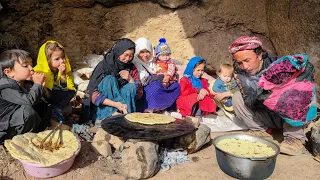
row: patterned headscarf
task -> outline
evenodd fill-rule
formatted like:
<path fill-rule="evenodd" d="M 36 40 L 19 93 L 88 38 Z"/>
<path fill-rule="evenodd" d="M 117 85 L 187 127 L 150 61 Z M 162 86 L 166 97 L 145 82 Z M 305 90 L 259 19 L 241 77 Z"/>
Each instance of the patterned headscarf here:
<path fill-rule="evenodd" d="M 191 80 L 192 84 L 192 87 L 195 88 L 199 88 L 199 89 L 203 88 L 200 78 L 195 77 L 193 74 L 194 69 L 196 65 L 199 61 L 204 60 L 205 65 L 206 65 L 206 61 L 202 58 L 198 56 L 194 56 L 196 57 L 191 58 L 184 72 L 184 76 Z"/>
<path fill-rule="evenodd" d="M 264 50 L 261 40 L 257 37 L 255 36 L 249 37 L 251 36 L 242 36 L 238 38 L 229 46 L 229 53 L 233 55 L 234 54 L 239 51 L 248 50 L 252 50 L 260 46 Z"/>

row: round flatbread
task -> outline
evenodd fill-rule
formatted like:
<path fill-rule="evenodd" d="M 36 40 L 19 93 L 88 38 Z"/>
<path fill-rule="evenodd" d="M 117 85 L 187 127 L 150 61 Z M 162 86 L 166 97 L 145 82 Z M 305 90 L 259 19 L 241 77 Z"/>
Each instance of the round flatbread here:
<path fill-rule="evenodd" d="M 52 143 L 50 143 L 52 147 L 49 146 L 49 137 L 46 141 L 43 148 L 40 148 L 41 141 L 52 131 L 47 129 L 47 131 L 41 132 L 37 134 L 33 133 L 26 133 L 21 135 L 17 135 L 12 138 L 12 140 L 5 140 L 5 146 L 13 157 L 17 159 L 37 164 L 40 164 L 44 166 L 51 166 L 61 162 L 73 156 L 80 146 L 77 138 L 73 134 L 72 132 L 64 130 L 62 134 L 63 144 L 57 147 L 56 148 L 56 143 L 59 136 L 58 133 L 55 133 L 52 139 Z"/>
<path fill-rule="evenodd" d="M 175 118 L 172 117 L 168 115 L 159 114 L 151 113 L 130 113 L 132 114 L 127 114 L 125 117 L 128 121 L 137 123 L 149 125 L 162 124 L 167 124 L 171 123 L 175 121 Z"/>

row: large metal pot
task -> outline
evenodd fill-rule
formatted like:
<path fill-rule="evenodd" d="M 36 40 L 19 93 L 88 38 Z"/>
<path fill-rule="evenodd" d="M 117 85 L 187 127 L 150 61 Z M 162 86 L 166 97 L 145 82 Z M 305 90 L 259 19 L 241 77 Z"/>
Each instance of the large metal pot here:
<path fill-rule="evenodd" d="M 273 172 L 275 167 L 277 155 L 281 152 L 279 146 L 272 142 L 264 139 L 247 135 L 241 134 L 229 134 L 227 135 L 222 135 L 217 137 L 212 141 L 216 151 L 216 155 L 219 166 L 223 172 L 235 178 L 240 179 L 252 179 L 256 180 L 265 179 L 269 177 Z M 249 140 L 263 143 L 267 145 L 273 149 L 276 153 L 271 156 L 260 158 L 252 158 L 234 155 L 230 153 L 224 151 L 217 147 L 218 142 L 224 139 L 228 139 L 230 138 L 236 138 L 245 140 Z"/>

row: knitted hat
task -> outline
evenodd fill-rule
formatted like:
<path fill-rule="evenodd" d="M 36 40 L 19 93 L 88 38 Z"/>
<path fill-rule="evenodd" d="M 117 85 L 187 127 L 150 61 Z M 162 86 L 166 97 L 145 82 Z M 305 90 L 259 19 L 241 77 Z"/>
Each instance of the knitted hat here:
<path fill-rule="evenodd" d="M 161 38 L 160 40 L 159 38 L 159 43 L 156 47 L 156 55 L 157 57 L 162 54 L 166 54 L 171 53 L 171 49 L 170 48 L 166 42 L 166 39 L 165 38 Z"/>

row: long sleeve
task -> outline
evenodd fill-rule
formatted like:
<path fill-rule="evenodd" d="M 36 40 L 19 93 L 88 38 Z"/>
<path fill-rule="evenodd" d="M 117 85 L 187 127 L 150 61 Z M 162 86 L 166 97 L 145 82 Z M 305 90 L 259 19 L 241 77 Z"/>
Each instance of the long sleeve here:
<path fill-rule="evenodd" d="M 99 92 L 98 91 L 96 88 L 92 94 L 91 102 L 97 106 L 103 105 L 102 104 L 103 102 L 106 98 L 107 97 L 103 95 Z"/>
<path fill-rule="evenodd" d="M 164 76 L 163 74 L 159 74 L 157 75 L 153 75 L 147 76 L 143 79 L 141 81 L 143 86 L 145 86 L 152 82 L 152 81 L 156 81 L 157 80 L 162 81 L 164 77 Z"/>
<path fill-rule="evenodd" d="M 168 69 L 167 74 L 171 77 L 173 77 L 176 71 L 176 67 L 174 63 L 172 62 L 168 62 Z"/>
<path fill-rule="evenodd" d="M 143 87 L 139 77 L 138 71 L 135 67 L 134 69 L 130 71 L 130 74 L 134 80 L 134 82 L 137 88 L 137 99 L 140 99 L 143 95 Z"/>
<path fill-rule="evenodd" d="M 1 91 L 1 95 L 3 99 L 13 103 L 15 104 L 24 105 L 34 105 L 38 103 L 41 99 L 43 94 L 43 90 L 41 85 L 36 83 L 33 83 L 35 84 L 31 87 L 29 92 L 27 93 L 19 92 L 18 90 L 14 90 L 9 88 L 4 89 Z"/>
<path fill-rule="evenodd" d="M 180 94 L 181 96 L 185 96 L 189 95 L 193 93 L 197 93 L 198 92 L 198 88 L 192 88 L 192 85 L 189 79 L 185 77 L 183 77 L 180 81 L 180 91 L 181 89 Z"/>
<path fill-rule="evenodd" d="M 214 81 L 213 89 L 212 90 L 216 92 L 226 92 L 226 90 L 225 90 L 223 82 L 219 79 L 221 78 L 217 78 L 215 82 Z"/>
<path fill-rule="evenodd" d="M 210 93 L 208 80 L 204 78 L 201 78 L 202 86 L 203 84 L 203 89 L 204 89 Z"/>

